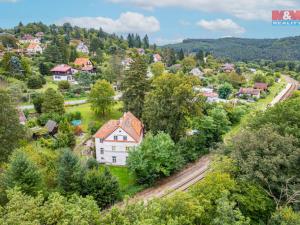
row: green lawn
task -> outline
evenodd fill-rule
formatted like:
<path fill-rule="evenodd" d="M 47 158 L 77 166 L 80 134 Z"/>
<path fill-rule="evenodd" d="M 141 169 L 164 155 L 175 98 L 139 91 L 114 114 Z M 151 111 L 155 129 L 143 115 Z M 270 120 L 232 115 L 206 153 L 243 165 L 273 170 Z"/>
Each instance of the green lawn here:
<path fill-rule="evenodd" d="M 121 193 L 122 191 L 122 196 L 127 196 L 125 195 L 132 196 L 143 189 L 143 186 L 138 186 L 140 185 L 136 184 L 134 175 L 132 175 L 129 171 L 127 167 L 111 166 L 106 166 L 109 169 L 113 176 L 115 176 L 118 180 L 120 185 Z M 103 170 L 105 166 L 104 165 L 101 165 L 99 170 Z"/>
<path fill-rule="evenodd" d="M 282 79 L 282 81 L 278 83 L 274 83 L 274 85 L 269 89 L 270 93 L 269 94 L 266 98 L 258 100 L 258 101 L 250 105 L 249 113 L 242 117 L 241 121 L 235 126 L 227 133 L 224 135 L 223 139 L 226 144 L 229 140 L 230 140 L 240 131 L 245 127 L 246 127 L 249 122 L 258 112 L 262 111 L 267 108 L 267 107 L 278 94 L 284 89 L 286 85 L 286 81 Z"/>
<path fill-rule="evenodd" d="M 94 121 L 100 124 L 100 126 L 104 124 L 107 121 L 111 119 L 117 119 L 121 117 L 122 115 L 121 108 L 122 110 L 122 104 L 123 103 L 119 102 L 115 104 L 115 105 L 112 109 L 110 113 L 109 112 L 106 116 L 98 115 L 97 115 L 92 111 L 89 103 L 84 104 L 75 106 L 70 106 L 66 107 L 66 112 L 74 112 L 78 111 L 81 113 L 82 119 L 82 127 L 84 131 L 87 131 L 88 126 L 90 122 Z"/>

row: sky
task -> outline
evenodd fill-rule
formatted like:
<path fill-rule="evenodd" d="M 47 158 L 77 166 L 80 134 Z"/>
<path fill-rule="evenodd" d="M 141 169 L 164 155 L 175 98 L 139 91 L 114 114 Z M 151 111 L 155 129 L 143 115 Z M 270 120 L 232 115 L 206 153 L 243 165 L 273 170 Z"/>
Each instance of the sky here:
<path fill-rule="evenodd" d="M 20 22 L 27 23 L 40 21 L 47 24 L 56 24 L 60 25 L 65 22 L 69 22 L 73 25 L 89 28 L 97 28 L 102 27 L 106 32 L 126 35 L 128 33 L 137 33 L 141 35 L 148 34 L 152 43 L 156 43 L 160 45 L 180 42 L 184 39 L 189 38 L 213 38 L 232 37 L 255 38 L 275 38 L 300 35 L 300 26 L 272 26 L 271 19 L 272 10 L 300 10 L 300 0 L 0 0 L 0 27 L 5 28 L 12 28 Z"/>

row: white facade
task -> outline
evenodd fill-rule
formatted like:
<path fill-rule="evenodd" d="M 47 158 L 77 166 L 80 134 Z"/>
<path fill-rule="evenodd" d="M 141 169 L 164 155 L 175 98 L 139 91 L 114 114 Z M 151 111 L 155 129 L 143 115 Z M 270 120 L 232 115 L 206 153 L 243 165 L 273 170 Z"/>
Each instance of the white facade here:
<path fill-rule="evenodd" d="M 53 80 L 56 81 L 63 81 L 64 80 L 69 81 L 73 81 L 74 80 L 72 75 L 60 75 L 56 74 L 54 75 L 53 76 Z"/>
<path fill-rule="evenodd" d="M 125 166 L 126 164 L 127 159 L 128 155 L 128 150 L 131 148 L 136 147 L 141 143 L 143 134 L 141 134 L 140 141 L 136 142 L 133 138 L 120 127 L 119 127 L 107 137 L 105 139 L 95 138 L 96 156 L 96 158 L 98 162 L 112 165 Z"/>
<path fill-rule="evenodd" d="M 25 44 L 28 43 L 32 43 L 39 44 L 40 42 L 41 41 L 37 38 L 32 38 L 34 39 L 22 39 L 18 42 Z"/>
<path fill-rule="evenodd" d="M 31 48 L 27 48 L 27 53 L 30 54 L 35 54 L 40 53 L 40 55 L 43 51 L 42 47 L 39 45 L 34 46 L 36 47 Z"/>
<path fill-rule="evenodd" d="M 76 51 L 79 52 L 86 54 L 89 54 L 89 50 L 87 46 L 85 44 L 81 42 L 78 46 L 77 45 Z"/>

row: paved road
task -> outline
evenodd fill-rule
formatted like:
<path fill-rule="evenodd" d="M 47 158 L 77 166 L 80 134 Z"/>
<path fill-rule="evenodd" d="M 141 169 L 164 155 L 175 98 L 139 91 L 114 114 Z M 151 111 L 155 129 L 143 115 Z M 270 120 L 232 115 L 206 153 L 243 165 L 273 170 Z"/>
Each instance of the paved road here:
<path fill-rule="evenodd" d="M 84 104 L 87 102 L 87 99 L 81 99 L 83 100 L 79 100 L 65 101 L 64 105 L 65 103 L 65 106 L 77 105 Z M 35 107 L 32 105 L 22 105 L 24 106 L 19 106 L 19 109 L 23 110 L 28 109 L 32 109 Z"/>
<path fill-rule="evenodd" d="M 80 100 L 75 100 L 65 101 L 64 105 L 66 106 L 79 105 L 87 103 L 87 99 L 84 99 Z M 17 107 L 22 110 L 28 109 L 32 109 L 35 107 L 32 105 L 25 105 Z M 115 102 L 116 101 L 121 100 L 119 99 L 123 96 L 122 95 L 121 93 L 117 93 L 114 97 Z"/>

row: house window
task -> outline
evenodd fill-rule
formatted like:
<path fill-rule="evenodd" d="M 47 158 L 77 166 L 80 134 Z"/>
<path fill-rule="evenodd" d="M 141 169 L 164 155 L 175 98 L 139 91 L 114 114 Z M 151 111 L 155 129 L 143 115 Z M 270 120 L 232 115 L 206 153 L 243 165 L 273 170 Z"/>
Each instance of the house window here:
<path fill-rule="evenodd" d="M 127 136 L 123 136 L 123 140 L 126 141 L 127 141 Z"/>
<path fill-rule="evenodd" d="M 55 79 L 60 79 L 60 76 L 56 75 L 55 74 Z"/>
<path fill-rule="evenodd" d="M 116 163 L 116 156 L 112 156 L 112 163 Z"/>
<path fill-rule="evenodd" d="M 112 151 L 115 151 L 116 150 L 116 146 L 112 146 Z"/>
<path fill-rule="evenodd" d="M 100 154 L 104 154 L 104 148 L 101 148 L 100 150 Z"/>
<path fill-rule="evenodd" d="M 99 139 L 99 142 L 102 143 L 103 143 L 103 139 Z"/>
<path fill-rule="evenodd" d="M 114 136 L 114 140 L 118 140 L 118 136 Z"/>

